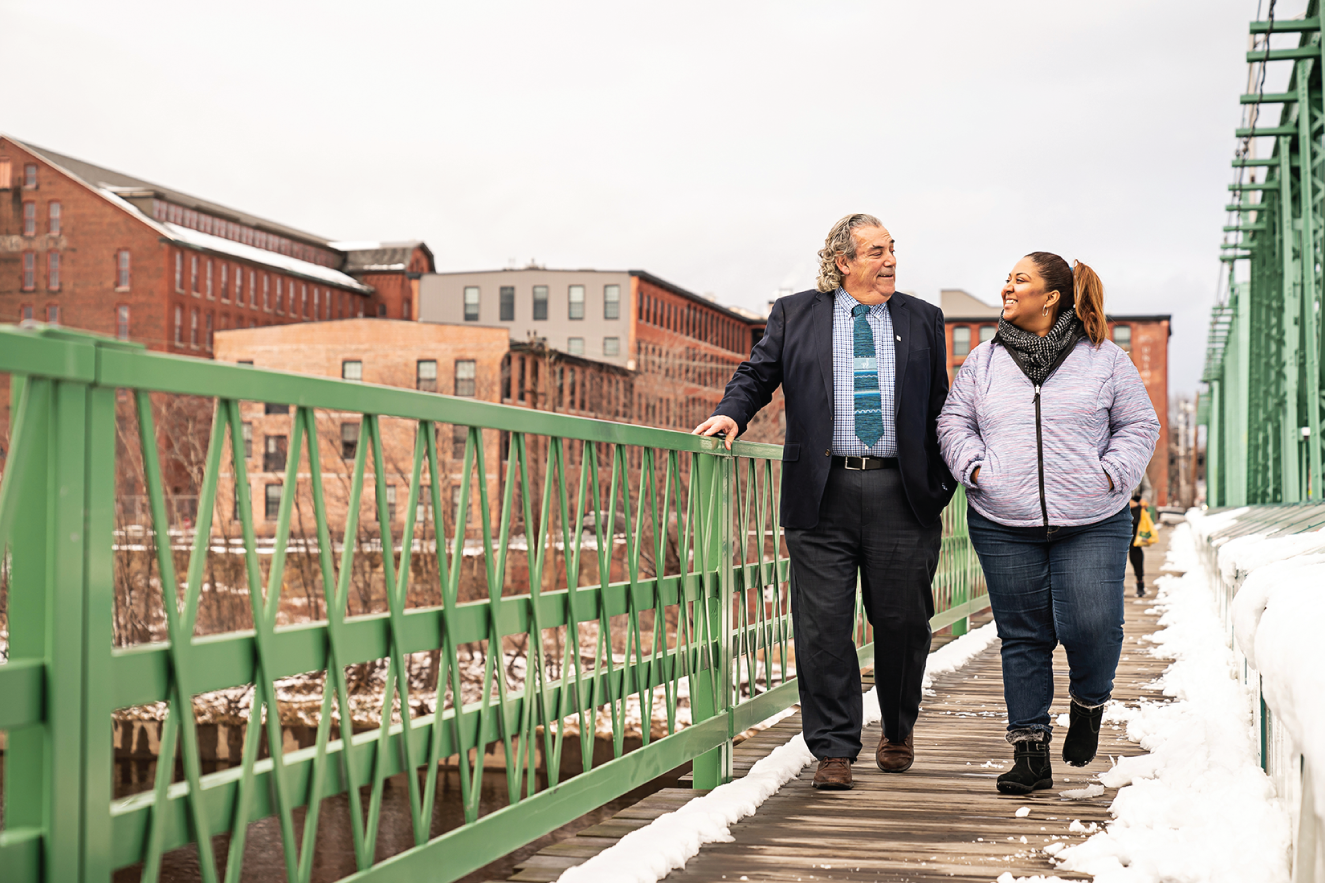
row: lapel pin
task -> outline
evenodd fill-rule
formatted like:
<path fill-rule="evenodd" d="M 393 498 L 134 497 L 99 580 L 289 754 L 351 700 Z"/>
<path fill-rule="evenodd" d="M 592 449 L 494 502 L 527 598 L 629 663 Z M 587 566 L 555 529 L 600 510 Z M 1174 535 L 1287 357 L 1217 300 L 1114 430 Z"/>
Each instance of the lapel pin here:
<path fill-rule="evenodd" d="M 895 336 L 896 340 L 897 341 L 899 342 L 903 339 L 899 336 Z"/>

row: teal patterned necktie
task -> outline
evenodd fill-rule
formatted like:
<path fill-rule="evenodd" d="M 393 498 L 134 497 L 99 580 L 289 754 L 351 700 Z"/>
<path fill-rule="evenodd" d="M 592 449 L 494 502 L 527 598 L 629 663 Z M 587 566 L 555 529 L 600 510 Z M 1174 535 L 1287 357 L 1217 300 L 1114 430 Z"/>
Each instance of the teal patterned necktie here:
<path fill-rule="evenodd" d="M 856 437 L 868 448 L 872 448 L 883 435 L 882 406 L 879 385 L 877 359 L 873 332 L 866 318 L 870 306 L 858 304 L 852 308 L 854 349 L 853 355 L 854 403 L 854 424 Z"/>

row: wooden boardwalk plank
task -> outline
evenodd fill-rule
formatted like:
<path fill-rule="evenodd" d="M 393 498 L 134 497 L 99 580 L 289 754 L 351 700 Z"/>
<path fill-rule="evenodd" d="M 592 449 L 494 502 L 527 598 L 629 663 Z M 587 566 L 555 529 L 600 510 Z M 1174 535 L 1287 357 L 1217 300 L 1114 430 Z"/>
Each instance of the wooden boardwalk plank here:
<path fill-rule="evenodd" d="M 734 842 L 706 844 L 686 865 L 667 876 L 668 883 L 716 883 L 720 881 L 983 881 L 987 883 L 1005 871 L 1021 876 L 1056 873 L 1043 848 L 1053 842 L 1077 843 L 1089 836 L 1067 830 L 1074 821 L 1103 827 L 1115 790 L 1089 800 L 1067 801 L 1058 792 L 1083 787 L 1112 764 L 1109 758 L 1145 753 L 1125 739 L 1120 726 L 1104 724 L 1099 758 L 1082 770 L 1064 765 L 1059 754 L 1066 728 L 1056 726 L 1053 750 L 1054 789 L 1021 798 L 999 795 L 993 779 L 1011 764 L 1011 747 L 1003 740 L 1006 724 L 998 643 L 960 670 L 934 679 L 935 695 L 926 697 L 916 731 L 916 764 L 905 774 L 884 774 L 875 767 L 872 752 L 879 739 L 878 724 L 865 728 L 862 756 L 854 767 L 855 789 L 845 792 L 818 792 L 811 788 L 812 765 L 765 802 L 756 814 L 731 827 Z M 696 793 L 685 788 L 664 790 L 526 861 L 511 880 L 547 882 L 662 814 L 674 810 Z M 1113 698 L 1129 703 L 1161 697 L 1150 687 L 1167 664 L 1147 654 L 1145 641 L 1157 627 L 1153 583 L 1169 532 L 1163 531 L 1160 544 L 1147 549 L 1149 598 L 1127 597 L 1124 645 Z M 797 713 L 742 743 L 734 752 L 734 774 L 740 777 L 757 761 L 800 731 Z M 1055 655 L 1055 716 L 1067 711 L 1067 662 L 1061 648 Z M 1064 880 L 1090 879 L 1079 874 L 1057 873 Z M 1028 817 L 1015 817 L 1020 807 L 1030 808 Z"/>

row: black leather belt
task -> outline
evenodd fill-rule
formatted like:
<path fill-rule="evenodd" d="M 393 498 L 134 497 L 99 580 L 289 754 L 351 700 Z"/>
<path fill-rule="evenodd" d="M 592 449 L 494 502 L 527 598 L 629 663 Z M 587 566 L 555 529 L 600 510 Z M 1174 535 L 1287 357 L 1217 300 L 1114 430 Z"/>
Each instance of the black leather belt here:
<path fill-rule="evenodd" d="M 853 470 L 898 469 L 898 458 L 894 457 L 883 458 L 871 457 L 849 457 L 833 456 L 832 461 L 833 466 Z"/>

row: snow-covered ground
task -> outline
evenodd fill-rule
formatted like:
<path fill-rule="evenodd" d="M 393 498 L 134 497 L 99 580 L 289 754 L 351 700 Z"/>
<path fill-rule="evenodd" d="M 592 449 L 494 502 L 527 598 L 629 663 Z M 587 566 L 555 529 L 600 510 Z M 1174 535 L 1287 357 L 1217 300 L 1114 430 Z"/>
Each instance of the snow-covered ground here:
<path fill-rule="evenodd" d="M 1119 790 L 1110 808 L 1114 821 L 1085 841 L 1053 856 L 1060 870 L 1093 874 L 1097 883 L 1158 883 L 1165 880 L 1210 883 L 1286 883 L 1289 879 L 1290 820 L 1288 810 L 1259 766 L 1257 734 L 1254 727 L 1254 693 L 1243 684 L 1241 659 L 1227 645 L 1211 575 L 1202 566 L 1196 543 L 1203 542 L 1189 524 L 1179 524 L 1172 533 L 1166 570 L 1186 571 L 1180 576 L 1163 576 L 1158 582 L 1162 629 L 1153 636 L 1155 655 L 1174 660 L 1157 683 L 1169 702 L 1142 702 L 1138 708 L 1112 703 L 1106 717 L 1126 724 L 1127 736 L 1150 753 L 1123 759 L 1099 778 L 1103 784 Z M 1019 883 L 1049 883 L 1058 877 L 1019 878 Z M 998 883 L 1013 883 L 1012 874 L 1004 874 Z M 1214 517 L 1227 524 L 1232 519 L 1222 514 Z M 1201 525 L 1208 532 L 1224 524 Z"/>
<path fill-rule="evenodd" d="M 627 835 L 616 844 L 587 861 L 562 873 L 557 883 L 654 883 L 698 853 L 704 843 L 733 841 L 729 826 L 756 812 L 758 806 L 815 760 L 799 733 L 753 766 L 746 776 L 719 787 Z M 961 667 L 998 637 L 992 622 L 963 636 L 930 655 L 925 672 L 926 690 L 935 676 Z M 864 724 L 871 724 L 880 720 L 880 709 L 874 689 L 864 696 Z"/>

